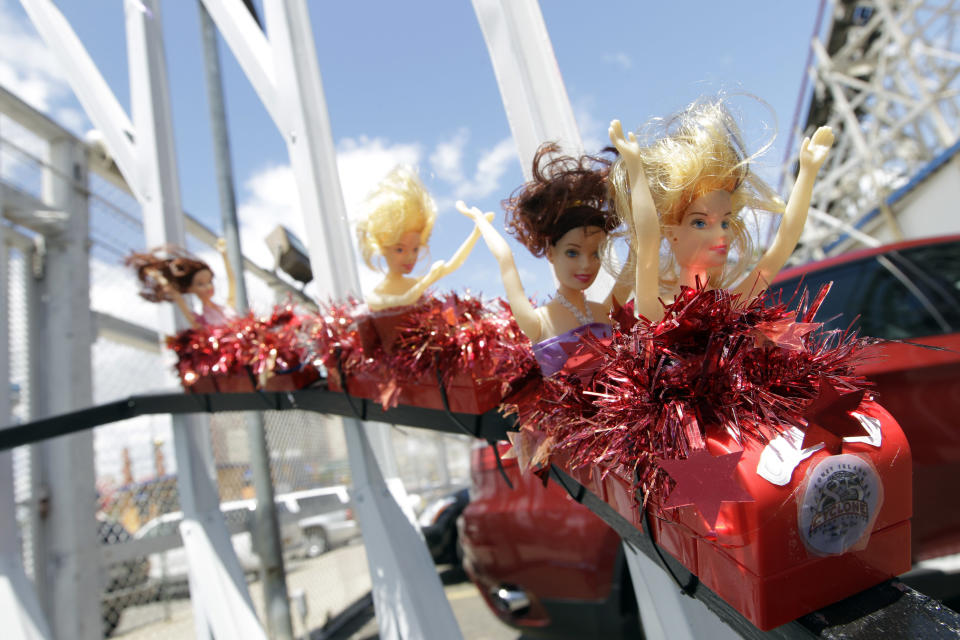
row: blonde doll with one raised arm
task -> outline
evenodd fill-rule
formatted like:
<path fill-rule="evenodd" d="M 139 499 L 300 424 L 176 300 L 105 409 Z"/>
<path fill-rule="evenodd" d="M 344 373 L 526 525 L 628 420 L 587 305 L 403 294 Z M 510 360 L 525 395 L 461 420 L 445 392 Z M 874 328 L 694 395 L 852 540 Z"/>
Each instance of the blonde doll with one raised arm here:
<path fill-rule="evenodd" d="M 358 242 L 364 261 L 371 269 L 381 270 L 375 263 L 378 256 L 383 258 L 386 268 L 385 277 L 365 299 L 370 310 L 375 311 L 414 304 L 432 284 L 461 266 L 479 238 L 480 232 L 475 228 L 449 261 L 436 261 L 425 276 L 418 278 L 409 276 L 426 249 L 436 217 L 436 207 L 426 188 L 411 167 L 400 166 L 392 171 L 367 198 L 367 214 L 357 227 Z"/>
<path fill-rule="evenodd" d="M 721 99 L 695 103 L 682 112 L 661 123 L 661 132 L 648 144 L 641 146 L 632 132 L 627 138 L 618 119 L 611 123 L 609 134 L 621 157 L 611 169 L 611 197 L 615 200 L 617 213 L 631 229 L 636 263 L 637 313 L 654 322 L 664 316 L 659 296 L 671 301 L 682 286 L 730 289 L 745 304 L 767 287 L 786 262 L 798 242 L 807 217 L 815 178 L 835 140 L 830 127 L 821 127 L 801 144 L 798 176 L 786 205 L 748 166 L 754 157 L 746 154 L 739 127 Z M 773 243 L 754 266 L 753 242 L 741 215 L 746 209 L 784 214 Z M 660 259 L 662 239 L 668 246 L 664 263 Z"/>
<path fill-rule="evenodd" d="M 584 293 L 597 277 L 610 234 L 617 225 L 616 217 L 607 205 L 607 161 L 589 156 L 578 158 L 556 155 L 557 147 L 545 144 L 538 150 L 533 163 L 533 180 L 520 188 L 504 205 L 507 212 L 507 228 L 535 257 L 547 257 L 558 283 L 557 293 L 551 302 L 538 308 L 533 306 L 523 288 L 513 255 L 507 243 L 477 208 L 469 208 L 462 202 L 457 203 L 458 209 L 476 222 L 488 247 L 498 262 L 509 304 L 520 329 L 530 340 L 544 376 L 548 376 L 560 369 L 567 358 L 563 344 L 577 341 L 587 329 L 596 335 L 605 336 L 610 334 L 609 318 L 610 300 L 603 303 L 588 301 Z M 627 284 L 626 291 L 617 288 L 612 296 L 622 299 L 630 292 Z"/>

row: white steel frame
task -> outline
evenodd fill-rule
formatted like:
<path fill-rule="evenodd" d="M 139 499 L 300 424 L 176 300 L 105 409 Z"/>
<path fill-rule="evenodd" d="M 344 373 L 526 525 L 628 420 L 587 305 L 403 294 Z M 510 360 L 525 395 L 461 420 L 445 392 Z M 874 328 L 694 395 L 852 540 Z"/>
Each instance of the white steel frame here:
<path fill-rule="evenodd" d="M 116 165 L 143 209 L 146 240 L 149 245 L 184 244 L 185 235 L 174 148 L 159 6 L 154 0 L 124 2 L 133 119 L 132 123 L 62 14 L 50 0 L 21 0 L 27 14 L 66 72 L 66 76 L 91 120 L 102 133 Z M 260 640 L 266 637 L 259 623 L 219 507 L 207 420 L 197 416 L 174 416 L 173 423 L 180 498 L 185 516 L 182 528 L 184 544 L 190 558 L 189 579 L 194 605 L 196 637 L 238 638 Z M 169 304 L 160 306 L 160 331 L 172 334 L 179 321 Z M 64 613 L 64 624 L 80 624 L 99 619 L 99 605 L 91 611 Z M 96 634 L 75 635 L 55 624 L 56 637 L 99 638 L 99 623 Z M 87 494 L 93 485 L 92 476 L 88 484 L 75 480 L 75 489 Z M 75 244 L 84 245 L 86 226 L 80 234 L 73 235 Z M 79 315 L 88 314 L 89 305 Z M 89 458 L 92 472 L 92 446 Z"/>
<path fill-rule="evenodd" d="M 202 0 L 204 4 L 286 142 L 300 198 L 312 268 L 317 283 L 329 287 L 320 294 L 343 300 L 348 294 L 360 294 L 359 278 L 338 174 L 335 149 L 306 3 L 302 0 L 264 0 L 267 33 L 263 32 L 240 0 Z M 403 494 L 402 485 L 385 481 L 369 439 L 383 426 L 365 425 L 350 418 L 344 424 L 353 481 L 353 496 L 367 552 L 374 600 L 381 638 L 457 638 L 462 637 L 431 559 L 416 527 L 394 498 L 393 492 Z"/>
<path fill-rule="evenodd" d="M 831 254 L 847 249 L 851 243 L 876 244 L 869 232 L 885 224 L 894 239 L 902 237 L 894 215 L 886 204 L 888 197 L 939 154 L 957 141 L 960 129 L 960 36 L 955 32 L 960 20 L 960 3 L 955 0 L 857 0 L 856 7 L 866 19 L 862 25 L 849 27 L 847 41 L 831 55 L 824 43 L 815 38 L 811 44 L 816 66 L 808 70 L 814 81 L 813 101 L 832 100 L 832 111 L 827 121 L 815 125 L 831 125 L 836 135 L 836 143 L 816 183 L 813 199 L 814 214 L 808 221 L 802 243 L 792 260 L 801 262 L 824 257 L 828 246 Z M 850 7 L 850 2 L 837 0 L 833 3 L 836 13 Z M 880 216 L 865 225 L 865 219 L 879 209 Z M 844 233 L 849 240 L 837 242 Z"/>

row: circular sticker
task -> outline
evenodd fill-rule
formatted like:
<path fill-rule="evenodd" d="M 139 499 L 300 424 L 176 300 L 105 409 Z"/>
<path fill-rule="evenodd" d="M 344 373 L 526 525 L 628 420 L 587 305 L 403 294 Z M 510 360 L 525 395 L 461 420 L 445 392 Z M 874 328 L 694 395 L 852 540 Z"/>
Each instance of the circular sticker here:
<path fill-rule="evenodd" d="M 852 454 L 844 454 L 825 457 L 811 469 L 808 473 L 799 509 L 798 520 L 801 536 L 808 548 L 817 554 L 832 555 L 845 553 L 869 534 L 883 500 L 883 487 L 877 472 L 868 460 Z"/>

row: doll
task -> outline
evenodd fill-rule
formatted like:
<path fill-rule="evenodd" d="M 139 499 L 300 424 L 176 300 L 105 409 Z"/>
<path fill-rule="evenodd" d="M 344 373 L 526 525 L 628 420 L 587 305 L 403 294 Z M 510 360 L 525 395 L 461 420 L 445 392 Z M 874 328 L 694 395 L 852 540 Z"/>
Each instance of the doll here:
<path fill-rule="evenodd" d="M 141 296 L 152 302 L 173 301 L 194 330 L 203 326 L 222 325 L 236 315 L 234 310 L 236 286 L 233 272 L 226 255 L 226 244 L 224 238 L 219 238 L 216 246 L 224 261 L 228 282 L 228 294 L 226 307 L 213 302 L 214 289 L 212 271 L 208 264 L 196 258 L 182 249 L 174 247 L 158 248 L 146 253 L 134 253 L 126 258 L 125 264 L 134 268 L 142 285 Z M 184 294 L 193 294 L 201 301 L 201 312 L 197 315 L 184 298 Z"/>
<path fill-rule="evenodd" d="M 357 227 L 358 243 L 365 263 L 372 269 L 380 270 L 374 261 L 378 255 L 386 262 L 386 273 L 383 279 L 366 298 L 370 311 L 375 311 L 411 305 L 419 300 L 427 288 L 462 265 L 479 238 L 479 231 L 475 229 L 448 262 L 436 261 L 425 276 L 415 278 L 408 275 L 414 268 L 427 245 L 436 217 L 436 208 L 432 198 L 414 171 L 408 167 L 399 166 L 390 173 L 367 198 L 368 213 Z"/>
<path fill-rule="evenodd" d="M 816 174 L 826 158 L 834 138 L 830 127 L 821 127 L 801 144 L 798 175 L 787 205 L 748 166 L 757 155 L 747 156 L 738 125 L 721 99 L 695 103 L 662 124 L 662 135 L 643 147 L 632 133 L 625 139 L 620 121 L 612 121 L 608 134 L 622 156 L 611 169 L 611 195 L 618 214 L 632 230 L 637 291 L 636 312 L 650 320 L 659 321 L 664 311 L 657 294 L 670 301 L 684 287 L 726 288 L 745 305 L 766 288 L 786 262 L 798 242 L 806 220 Z M 783 214 L 775 240 L 751 270 L 754 248 L 742 216 L 744 208 Z M 661 240 L 669 244 L 666 262 L 661 269 L 660 254 Z"/>
<path fill-rule="evenodd" d="M 617 226 L 617 218 L 608 206 L 606 181 L 609 161 L 591 156 L 573 157 L 557 155 L 558 146 L 547 143 L 538 149 L 533 162 L 533 180 L 522 186 L 505 203 L 508 231 L 536 257 L 547 257 L 558 283 L 557 295 L 547 304 L 536 309 L 525 294 L 513 256 L 505 240 L 483 216 L 477 208 L 469 208 L 462 202 L 457 203 L 458 209 L 476 222 L 488 247 L 498 261 L 509 304 L 520 329 L 534 345 L 534 351 L 544 376 L 550 376 L 562 367 L 566 359 L 564 344 L 577 341 L 588 330 L 600 337 L 610 335 L 609 315 L 610 299 L 602 303 L 588 301 L 583 293 L 596 279 L 612 233 Z M 626 298 L 623 288 L 617 288 L 611 296 Z"/>

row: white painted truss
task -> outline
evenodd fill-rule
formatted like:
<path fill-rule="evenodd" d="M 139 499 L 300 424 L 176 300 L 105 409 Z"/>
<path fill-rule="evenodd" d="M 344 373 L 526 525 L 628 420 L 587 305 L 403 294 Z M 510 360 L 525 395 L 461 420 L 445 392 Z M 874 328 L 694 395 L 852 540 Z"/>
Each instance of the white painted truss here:
<path fill-rule="evenodd" d="M 806 262 L 862 245 L 877 244 L 877 238 L 900 240 L 903 235 L 891 205 L 895 194 L 956 143 L 960 132 L 960 67 L 960 2 L 952 0 L 835 0 L 827 6 L 832 23 L 823 39 L 813 39 L 810 74 L 813 87 L 805 129 L 795 132 L 794 155 L 804 134 L 810 136 L 818 125 L 832 126 L 837 140 L 815 186 L 811 212 L 800 247 L 793 258 L 795 262 Z M 784 167 L 790 181 L 795 172 L 795 164 Z"/>

